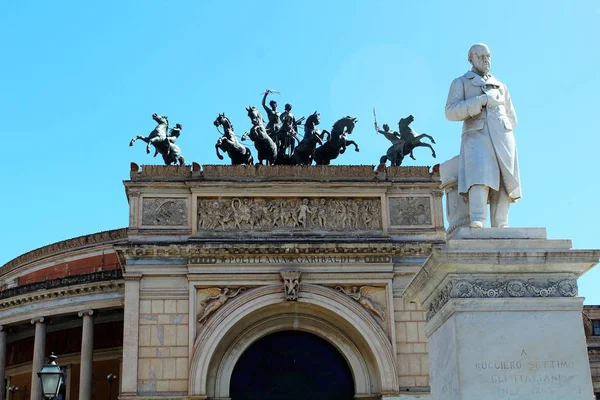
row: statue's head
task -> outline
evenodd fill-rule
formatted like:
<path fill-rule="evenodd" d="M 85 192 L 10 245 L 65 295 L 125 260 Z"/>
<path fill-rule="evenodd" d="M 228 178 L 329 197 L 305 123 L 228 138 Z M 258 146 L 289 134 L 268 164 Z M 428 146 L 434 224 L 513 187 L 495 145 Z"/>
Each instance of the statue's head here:
<path fill-rule="evenodd" d="M 262 122 L 262 118 L 260 113 L 255 107 L 251 106 L 246 108 L 248 115 L 251 120 L 251 121 L 254 126 L 260 125 Z"/>
<path fill-rule="evenodd" d="M 409 116 L 405 118 L 401 118 L 399 122 L 399 126 L 400 128 L 407 127 L 408 125 L 414 121 L 414 119 L 413 115 L 409 115 Z"/>
<path fill-rule="evenodd" d="M 383 130 L 386 132 L 388 132 L 390 129 L 389 125 L 387 124 L 383 124 Z"/>
<path fill-rule="evenodd" d="M 484 75 L 488 74 L 491 68 L 491 54 L 488 46 L 482 43 L 478 43 L 470 47 L 468 54 L 468 60 L 475 69 L 480 73 Z"/>
<path fill-rule="evenodd" d="M 173 129 L 171 131 L 171 136 L 175 137 L 179 137 L 181 133 L 182 127 L 183 126 L 179 123 L 177 123 Z"/>
<path fill-rule="evenodd" d="M 152 118 L 159 124 L 168 124 L 168 117 L 166 116 L 162 116 L 156 113 L 154 113 L 153 115 L 152 113 Z"/>
<path fill-rule="evenodd" d="M 224 113 L 219 113 L 217 117 L 213 123 L 216 127 L 223 125 L 227 118 Z"/>
<path fill-rule="evenodd" d="M 288 103 L 286 103 L 284 109 L 285 107 L 285 111 L 289 111 L 288 112 L 292 110 L 292 105 Z"/>
<path fill-rule="evenodd" d="M 308 117 L 306 121 L 307 124 L 312 123 L 315 125 L 319 125 L 321 120 L 320 119 L 320 114 L 316 111 Z"/>
<path fill-rule="evenodd" d="M 353 131 L 354 127 L 355 127 L 357 122 L 357 118 L 355 117 L 347 116 L 342 119 L 343 123 L 343 124 L 346 128 L 346 132 L 347 134 L 351 134 Z"/>
<path fill-rule="evenodd" d="M 271 107 L 271 109 L 275 111 L 277 107 L 277 102 L 275 100 L 271 100 L 269 103 Z"/>

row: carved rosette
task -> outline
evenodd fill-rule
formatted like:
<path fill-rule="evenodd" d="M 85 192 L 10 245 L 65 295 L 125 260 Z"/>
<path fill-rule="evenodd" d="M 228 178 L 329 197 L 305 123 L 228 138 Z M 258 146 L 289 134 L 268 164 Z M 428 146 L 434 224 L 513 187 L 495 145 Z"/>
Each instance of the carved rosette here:
<path fill-rule="evenodd" d="M 432 224 L 431 202 L 430 197 L 424 197 L 392 197 L 388 199 L 389 211 L 390 225 L 395 226 L 431 226 Z"/>
<path fill-rule="evenodd" d="M 142 225 L 147 226 L 188 226 L 188 217 L 187 200 L 182 198 L 143 198 L 142 219 Z"/>
<path fill-rule="evenodd" d="M 560 280 L 552 279 L 532 279 L 527 280 L 515 279 L 502 279 L 492 280 L 480 279 L 470 280 L 462 279 L 450 280 L 438 293 L 428 306 L 426 318 L 428 322 L 451 298 L 502 298 L 535 297 L 573 297 L 577 296 L 578 290 L 576 280 L 569 278 Z"/>
<path fill-rule="evenodd" d="M 271 232 L 275 230 L 314 231 L 333 231 L 378 230 L 382 229 L 380 198 L 238 198 L 198 198 L 198 232 L 221 231 L 225 232 L 245 230 Z"/>
<path fill-rule="evenodd" d="M 286 301 L 297 301 L 298 297 L 301 274 L 301 271 L 281 271 L 280 273 L 283 283 L 283 287 Z"/>

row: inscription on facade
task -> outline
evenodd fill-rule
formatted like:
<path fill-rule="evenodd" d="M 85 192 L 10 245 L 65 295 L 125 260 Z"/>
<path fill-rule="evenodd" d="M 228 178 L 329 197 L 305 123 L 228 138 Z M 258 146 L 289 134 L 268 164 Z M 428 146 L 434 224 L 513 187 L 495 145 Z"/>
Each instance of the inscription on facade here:
<path fill-rule="evenodd" d="M 432 224 L 431 209 L 431 202 L 429 197 L 391 197 L 389 200 L 389 206 L 390 224 L 393 226 L 426 226 Z"/>
<path fill-rule="evenodd" d="M 188 224 L 188 218 L 187 203 L 186 199 L 166 198 L 143 198 L 142 215 L 142 225 L 151 226 L 184 226 Z"/>
<path fill-rule="evenodd" d="M 210 257 L 189 257 L 189 264 L 280 264 L 284 265 L 295 264 L 354 264 L 358 263 L 377 264 L 387 264 L 392 262 L 391 257 L 387 256 L 373 256 L 347 255 L 344 254 L 340 255 L 234 255 Z"/>
<path fill-rule="evenodd" d="M 351 199 L 345 198 L 239 198 L 198 199 L 198 231 L 232 231 L 245 230 L 270 232 L 274 230 L 314 230 L 335 231 L 358 230 L 378 230 L 382 228 L 380 198 Z"/>
<path fill-rule="evenodd" d="M 575 364 L 572 360 L 565 359 L 549 360 L 527 360 L 526 352 L 524 349 L 520 352 L 522 356 L 514 359 L 498 360 L 487 360 L 475 361 L 472 366 L 476 375 L 480 378 L 480 385 L 489 387 L 491 393 L 501 399 L 513 399 L 537 397 L 542 398 L 546 395 L 562 393 L 561 390 L 576 373 Z"/>

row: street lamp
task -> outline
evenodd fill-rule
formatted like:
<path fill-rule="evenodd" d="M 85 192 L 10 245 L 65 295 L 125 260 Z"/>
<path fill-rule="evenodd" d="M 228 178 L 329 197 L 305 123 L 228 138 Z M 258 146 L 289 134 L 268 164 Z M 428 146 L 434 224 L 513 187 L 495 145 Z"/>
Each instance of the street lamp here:
<path fill-rule="evenodd" d="M 112 398 L 112 383 L 115 379 L 116 381 L 117 376 L 111 373 L 110 372 L 107 376 L 107 379 L 109 383 L 109 400 L 113 399 Z"/>
<path fill-rule="evenodd" d="M 52 352 L 49 358 L 50 363 L 43 366 L 38 375 L 41 381 L 43 395 L 45 399 L 51 400 L 57 398 L 59 390 L 64 378 L 64 375 L 60 367 L 56 362 L 57 358 Z"/>
<path fill-rule="evenodd" d="M 11 395 L 10 394 L 10 399 L 14 400 L 15 395 L 15 391 L 16 392 L 20 389 L 19 386 L 9 386 L 8 389 Z"/>

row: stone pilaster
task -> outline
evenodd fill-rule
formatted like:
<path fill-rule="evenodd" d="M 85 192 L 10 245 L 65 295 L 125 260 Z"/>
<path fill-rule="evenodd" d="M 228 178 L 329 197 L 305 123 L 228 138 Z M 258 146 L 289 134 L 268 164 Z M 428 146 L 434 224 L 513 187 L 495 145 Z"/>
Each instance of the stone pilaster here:
<path fill-rule="evenodd" d="M 7 344 L 7 333 L 5 328 L 0 324 L 0 400 L 5 400 L 6 394 L 6 389 L 3 385 L 5 378 L 6 378 L 5 373 L 6 364 Z"/>
<path fill-rule="evenodd" d="M 91 400 L 92 382 L 93 347 L 93 321 L 92 317 L 95 311 L 91 310 L 87 310 L 78 313 L 78 317 L 83 317 L 82 338 L 81 352 L 80 371 L 79 394 L 79 400 Z"/>
<path fill-rule="evenodd" d="M 45 355 L 46 335 L 46 326 L 44 317 L 40 317 L 31 320 L 31 324 L 35 324 L 35 333 L 32 368 L 30 399 L 33 400 L 38 400 L 42 399 L 42 389 L 40 380 L 37 374 L 43 367 Z"/>
<path fill-rule="evenodd" d="M 123 362 L 121 384 L 121 396 L 135 396 L 137 392 L 138 364 L 139 321 L 140 305 L 140 283 L 141 275 L 136 275 L 128 274 L 124 276 L 125 283 L 124 298 L 124 322 L 123 355 Z"/>
<path fill-rule="evenodd" d="M 482 400 L 504 398 L 559 400 L 557 399 L 586 400 L 593 398 L 589 364 L 581 314 L 584 299 L 577 296 L 577 278 L 598 262 L 600 250 L 572 250 L 570 240 L 547 240 L 544 229 L 480 229 L 458 228 L 444 247 L 435 250 L 406 290 L 405 297 L 422 305 L 426 313 L 425 334 L 428 338 L 431 391 L 435 400 Z"/>

